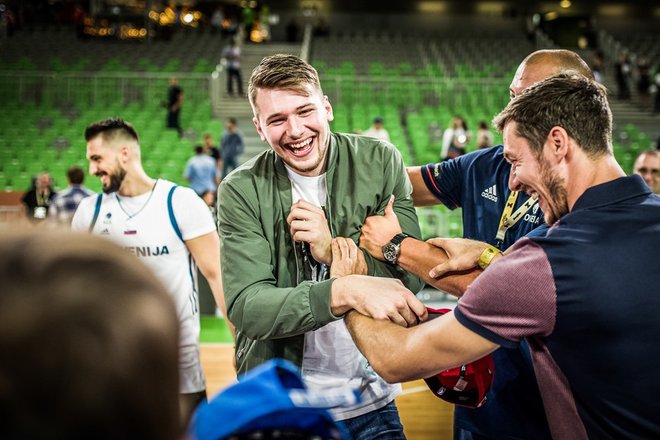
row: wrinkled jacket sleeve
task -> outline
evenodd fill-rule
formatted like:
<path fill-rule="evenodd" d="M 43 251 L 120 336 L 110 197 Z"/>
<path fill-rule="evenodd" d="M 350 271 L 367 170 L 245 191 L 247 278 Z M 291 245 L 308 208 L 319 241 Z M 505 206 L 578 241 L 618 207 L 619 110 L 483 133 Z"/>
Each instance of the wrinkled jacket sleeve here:
<path fill-rule="evenodd" d="M 318 282 L 304 281 L 294 287 L 279 287 L 274 268 L 274 254 L 261 222 L 257 196 L 254 189 L 248 185 L 241 186 L 227 180 L 221 184 L 219 192 L 218 228 L 221 239 L 221 256 L 223 285 L 229 318 L 239 332 L 252 339 L 269 339 L 290 337 L 314 330 L 339 318 L 332 315 L 330 307 L 330 291 L 333 280 Z"/>
<path fill-rule="evenodd" d="M 395 196 L 393 209 L 398 218 L 402 231 L 417 239 L 421 239 L 421 233 L 412 198 L 412 186 L 410 182 L 400 153 L 392 145 L 392 153 L 382 170 L 385 174 L 384 191 L 388 191 Z M 379 260 L 373 257 L 367 252 L 363 250 L 368 268 L 368 274 L 374 276 L 394 278 L 400 279 L 406 287 L 414 293 L 419 292 L 424 286 L 423 280 L 399 267 Z M 389 200 L 389 194 L 384 194 L 384 199 L 378 213 L 382 215 Z"/>

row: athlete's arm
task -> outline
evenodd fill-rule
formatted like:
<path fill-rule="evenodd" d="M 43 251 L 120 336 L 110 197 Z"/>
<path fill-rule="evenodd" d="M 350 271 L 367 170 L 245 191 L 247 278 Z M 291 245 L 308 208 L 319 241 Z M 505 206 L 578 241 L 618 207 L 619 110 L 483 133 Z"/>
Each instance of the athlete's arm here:
<path fill-rule="evenodd" d="M 467 288 L 483 271 L 475 267 L 468 270 L 461 271 L 447 272 L 436 278 L 430 276 L 430 271 L 443 263 L 449 261 L 447 254 L 444 250 L 429 243 L 409 237 L 402 241 L 397 265 L 421 278 L 428 284 L 438 289 L 458 297 L 462 296 Z"/>
<path fill-rule="evenodd" d="M 406 170 L 412 185 L 413 189 L 412 195 L 414 206 L 429 206 L 443 204 L 428 188 L 422 176 L 421 167 L 417 166 L 418 167 L 407 167 Z"/>
<path fill-rule="evenodd" d="M 429 377 L 440 372 L 478 359 L 497 349 L 498 345 L 486 339 L 465 327 L 457 321 L 452 312 L 414 327 L 406 328 L 381 320 L 372 319 L 351 310 L 345 317 L 345 323 L 358 348 L 362 352 L 376 372 L 387 381 L 391 383 L 407 381 Z"/>
<path fill-rule="evenodd" d="M 184 241 L 187 247 L 195 261 L 200 271 L 207 281 L 217 304 L 223 314 L 232 333 L 235 337 L 235 328 L 228 318 L 221 275 L 220 256 L 220 244 L 217 232 L 213 231 L 192 239 Z"/>
<path fill-rule="evenodd" d="M 400 250 L 401 251 L 397 264 L 407 271 L 421 278 L 428 284 L 456 296 L 461 296 L 469 285 L 482 270 L 472 267 L 468 270 L 448 272 L 441 277 L 431 277 L 429 272 L 437 266 L 448 262 L 448 255 L 444 250 L 437 246 L 410 237 L 403 240 Z M 397 217 L 392 208 L 393 201 L 391 198 L 382 216 L 369 216 L 362 227 L 359 245 L 377 259 L 383 261 L 382 247 L 395 235 L 402 231 Z"/>

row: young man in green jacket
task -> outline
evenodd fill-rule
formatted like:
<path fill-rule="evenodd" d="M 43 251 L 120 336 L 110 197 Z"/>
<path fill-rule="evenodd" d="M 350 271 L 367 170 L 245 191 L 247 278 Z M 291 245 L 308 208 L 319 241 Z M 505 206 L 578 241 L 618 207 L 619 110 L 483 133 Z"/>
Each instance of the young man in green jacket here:
<path fill-rule="evenodd" d="M 354 439 L 405 438 L 393 400 L 400 392 L 400 385 L 390 385 L 376 374 L 357 350 L 344 325 L 343 314 L 352 309 L 377 319 L 387 319 L 406 327 L 426 318 L 425 306 L 413 295 L 424 286 L 421 280 L 393 264 L 378 261 L 355 246 L 365 217 L 383 211 L 391 196 L 395 197 L 394 208 L 404 232 L 419 239 L 420 232 L 411 197 L 411 187 L 400 155 L 391 144 L 368 137 L 331 133 L 329 123 L 333 118 L 333 110 L 321 87 L 317 72 L 307 63 L 291 54 L 266 57 L 253 71 L 249 86 L 249 98 L 254 114 L 253 121 L 261 138 L 273 148 L 249 161 L 223 180 L 219 190 L 218 207 L 224 282 L 229 318 L 236 327 L 236 361 L 238 373 L 242 373 L 274 357 L 285 358 L 300 366 L 307 386 L 327 397 L 329 392 L 351 388 L 360 391 L 361 401 L 350 406 L 333 408 L 333 415 L 344 422 Z M 344 267 L 332 266 L 333 256 L 348 255 L 350 263 Z M 332 237 L 348 237 L 333 241 Z"/>

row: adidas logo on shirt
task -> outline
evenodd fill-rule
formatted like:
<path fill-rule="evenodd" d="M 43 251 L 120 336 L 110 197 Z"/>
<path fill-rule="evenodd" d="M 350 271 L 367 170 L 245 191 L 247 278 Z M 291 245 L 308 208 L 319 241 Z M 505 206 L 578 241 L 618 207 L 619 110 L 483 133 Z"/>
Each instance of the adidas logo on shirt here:
<path fill-rule="evenodd" d="M 494 185 L 484 190 L 481 194 L 482 197 L 490 200 L 497 203 L 498 199 L 497 194 L 496 185 Z"/>

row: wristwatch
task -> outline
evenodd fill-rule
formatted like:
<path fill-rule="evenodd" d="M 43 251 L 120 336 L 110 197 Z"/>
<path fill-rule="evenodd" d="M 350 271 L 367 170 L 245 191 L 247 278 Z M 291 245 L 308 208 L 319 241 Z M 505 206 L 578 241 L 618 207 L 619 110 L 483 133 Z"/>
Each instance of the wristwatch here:
<path fill-rule="evenodd" d="M 404 239 L 409 237 L 409 235 L 405 233 L 399 233 L 394 236 L 390 241 L 381 248 L 385 261 L 391 264 L 396 265 L 400 254 L 401 243 Z"/>

